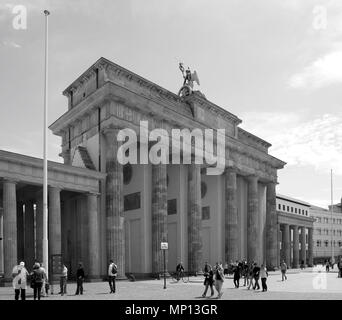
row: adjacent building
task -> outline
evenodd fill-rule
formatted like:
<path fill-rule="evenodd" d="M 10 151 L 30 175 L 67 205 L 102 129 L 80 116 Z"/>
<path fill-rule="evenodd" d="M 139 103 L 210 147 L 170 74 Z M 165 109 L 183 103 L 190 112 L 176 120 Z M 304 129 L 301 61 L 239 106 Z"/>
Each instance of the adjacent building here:
<path fill-rule="evenodd" d="M 314 241 L 313 237 L 314 233 L 314 220 L 310 215 L 310 204 L 306 202 L 283 195 L 277 194 L 277 199 L 276 203 L 278 222 L 278 249 L 279 255 L 278 257 L 280 261 L 285 261 L 287 265 L 294 268 L 298 268 L 302 264 L 309 266 L 313 266 L 313 247 Z"/>
<path fill-rule="evenodd" d="M 269 143 L 240 128 L 241 120 L 235 115 L 209 101 L 198 91 L 184 90 L 187 94 L 179 96 L 102 57 L 72 83 L 63 93 L 68 99 L 67 111 L 49 127 L 53 133 L 61 138 L 61 154 L 64 164 L 49 161 L 49 232 L 50 256 L 61 258 L 71 271 L 77 267 L 78 261 L 83 261 L 89 277 L 98 278 L 106 276 L 108 259 L 112 259 L 117 263 L 120 277 L 130 273 L 143 277 L 155 275 L 163 270 L 163 258 L 160 242 L 169 242 L 166 254 L 167 268 L 174 271 L 177 262 L 182 261 L 187 272 L 194 273 L 200 270 L 204 262 L 229 261 L 244 258 L 266 263 L 270 269 L 279 266 L 278 243 L 279 225 L 285 234 L 282 249 L 290 258 L 290 225 L 294 232 L 294 264 L 298 264 L 298 230 L 309 230 L 309 240 L 312 227 L 309 216 L 279 210 L 283 213 L 277 222 L 276 198 L 277 170 L 282 169 L 286 163 L 268 154 Z M 42 261 L 42 188 L 43 160 L 8 152 L 0 151 L 1 229 L 3 233 L 0 250 L 0 267 L 6 279 L 10 279 L 13 266 L 20 260 L 26 261 L 29 267 L 35 260 Z M 163 127 L 168 133 L 173 129 L 225 129 L 225 169 L 221 175 L 206 175 L 209 164 L 200 165 L 193 162 L 186 164 L 121 164 L 117 157 L 122 142 L 117 139 L 120 129 L 129 128 L 141 138 L 140 121 L 146 121 L 148 131 Z M 151 150 L 153 143 L 139 139 L 138 150 Z M 310 240 L 309 247 L 304 251 L 310 261 Z M 170 149 L 170 160 L 174 156 Z"/>
<path fill-rule="evenodd" d="M 314 233 L 313 237 L 314 243 L 314 263 L 321 263 L 327 260 L 331 260 L 333 256 L 336 262 L 338 257 L 342 255 L 342 216 L 341 203 L 340 203 L 333 206 L 333 211 L 331 211 L 331 206 L 327 209 L 315 206 L 310 206 L 310 215 L 315 219 L 314 224 Z"/>

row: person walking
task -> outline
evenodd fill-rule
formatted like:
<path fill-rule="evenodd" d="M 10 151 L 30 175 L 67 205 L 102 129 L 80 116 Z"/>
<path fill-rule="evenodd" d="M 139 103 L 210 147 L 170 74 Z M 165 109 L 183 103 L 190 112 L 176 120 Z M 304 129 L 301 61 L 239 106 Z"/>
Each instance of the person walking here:
<path fill-rule="evenodd" d="M 326 272 L 329 272 L 330 263 L 329 260 L 326 260 L 326 264 L 325 262 L 326 268 Z"/>
<path fill-rule="evenodd" d="M 284 260 L 283 260 L 281 264 L 281 271 L 282 277 L 282 281 L 284 281 L 284 279 L 287 280 L 286 272 L 287 270 L 287 266 Z"/>
<path fill-rule="evenodd" d="M 214 296 L 214 288 L 213 290 L 214 278 L 213 280 L 214 274 L 212 268 L 208 263 L 209 262 L 205 262 L 205 265 L 203 270 L 204 278 L 205 276 L 204 283 L 205 289 L 202 295 L 202 297 L 206 297 L 206 293 L 207 293 L 209 286 L 211 291 L 211 295 L 210 297 Z"/>
<path fill-rule="evenodd" d="M 254 287 L 253 282 L 253 275 L 254 261 L 251 263 L 250 264 L 248 270 L 249 284 L 248 289 L 249 291 L 251 286 Z"/>
<path fill-rule="evenodd" d="M 338 262 L 337 264 L 338 270 L 338 278 L 342 278 L 342 257 L 341 257 Z"/>
<path fill-rule="evenodd" d="M 178 282 L 180 279 L 184 274 L 184 267 L 181 261 L 178 265 L 177 263 L 176 270 L 176 278 Z"/>
<path fill-rule="evenodd" d="M 110 289 L 110 293 L 115 293 L 116 291 L 116 286 L 115 282 L 117 275 L 117 266 L 111 258 L 110 263 L 108 269 L 108 278 Z"/>
<path fill-rule="evenodd" d="M 40 269 L 41 268 L 44 274 L 43 284 L 42 285 L 41 296 L 46 297 L 48 293 L 48 288 L 49 286 L 47 276 L 45 270 L 44 266 L 43 268 L 43 264 L 41 261 L 40 265 Z"/>
<path fill-rule="evenodd" d="M 253 287 L 254 291 L 255 289 L 259 290 L 260 289 L 259 280 L 260 272 L 260 268 L 255 261 L 253 269 L 253 277 L 255 282 Z"/>
<path fill-rule="evenodd" d="M 68 270 L 64 263 L 63 265 L 62 274 L 60 278 L 60 290 L 59 295 L 60 293 L 63 297 L 64 294 L 67 294 L 67 282 Z"/>
<path fill-rule="evenodd" d="M 35 300 L 38 298 L 39 301 L 41 298 L 41 293 L 44 277 L 46 277 L 45 273 L 41 267 L 40 269 L 40 264 L 37 262 L 36 262 L 33 267 L 33 272 L 31 273 L 32 279 L 31 287 L 32 286 L 33 286 L 34 296 L 34 300 Z"/>
<path fill-rule="evenodd" d="M 245 260 L 243 264 L 243 268 L 242 275 L 244 279 L 244 285 L 242 286 L 248 286 L 249 284 L 249 267 L 246 260 Z"/>
<path fill-rule="evenodd" d="M 217 290 L 218 294 L 217 298 L 220 299 L 223 293 L 222 290 L 223 283 L 224 281 L 224 277 L 222 265 L 220 265 L 217 261 L 215 267 L 214 271 L 214 275 L 215 279 L 214 278 L 215 289 Z"/>
<path fill-rule="evenodd" d="M 239 288 L 239 283 L 241 272 L 240 268 L 240 264 L 238 263 L 236 263 L 234 270 L 234 278 L 233 283 L 234 281 L 235 288 Z"/>
<path fill-rule="evenodd" d="M 260 270 L 260 275 L 262 287 L 262 292 L 267 291 L 267 285 L 266 283 L 268 275 L 267 268 L 263 265 L 265 264 L 262 264 Z"/>
<path fill-rule="evenodd" d="M 77 287 L 75 295 L 79 295 L 79 294 L 83 295 L 83 281 L 84 283 L 85 274 L 82 262 L 79 262 L 78 268 L 76 273 L 77 283 Z"/>
<path fill-rule="evenodd" d="M 19 300 L 19 295 L 21 298 L 21 300 L 26 300 L 27 279 L 28 274 L 29 275 L 24 262 L 20 262 L 19 265 L 14 266 L 12 270 L 12 274 L 13 280 L 12 282 L 13 288 L 15 292 L 15 300 Z"/>

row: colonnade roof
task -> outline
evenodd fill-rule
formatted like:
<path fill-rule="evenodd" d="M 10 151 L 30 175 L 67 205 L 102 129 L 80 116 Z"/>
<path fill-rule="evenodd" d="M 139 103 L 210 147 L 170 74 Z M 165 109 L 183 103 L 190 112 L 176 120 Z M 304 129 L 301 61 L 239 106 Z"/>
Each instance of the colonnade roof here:
<path fill-rule="evenodd" d="M 51 186 L 66 190 L 78 192 L 84 192 L 99 193 L 99 181 L 105 179 L 106 174 L 98 171 L 66 165 L 58 162 L 48 161 L 48 185 Z M 43 185 L 43 161 L 42 159 L 2 150 L 0 150 L 0 178 L 8 180 L 12 180 L 19 183 L 23 183 L 35 185 Z"/>

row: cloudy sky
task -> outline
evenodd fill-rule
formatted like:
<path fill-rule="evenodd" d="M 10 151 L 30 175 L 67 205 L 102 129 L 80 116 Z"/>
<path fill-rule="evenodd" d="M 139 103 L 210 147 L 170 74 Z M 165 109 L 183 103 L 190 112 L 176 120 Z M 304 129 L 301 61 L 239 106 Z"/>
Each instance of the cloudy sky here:
<path fill-rule="evenodd" d="M 44 9 L 50 9 L 50 41 L 49 124 L 67 110 L 67 100 L 61 93 L 70 83 L 101 56 L 105 57 L 176 93 L 183 81 L 177 64 L 180 60 L 198 72 L 201 83 L 200 89 L 208 99 L 235 114 L 243 120 L 241 127 L 272 143 L 271 154 L 287 162 L 287 167 L 279 172 L 278 192 L 325 207 L 330 203 L 330 168 L 334 173 L 334 202 L 340 201 L 342 192 L 342 1 L 316 0 L 253 0 L 249 1 L 237 0 L 143 0 L 96 0 L 12 1 L 0 0 L 0 92 L 1 96 L 0 115 L 0 149 L 42 157 L 44 30 Z M 49 134 L 49 159 L 59 161 L 60 139 Z M 18 21 L 15 7 L 23 4 L 27 10 L 27 19 Z M 18 23 L 22 28 L 26 22 L 26 29 L 18 29 Z"/>

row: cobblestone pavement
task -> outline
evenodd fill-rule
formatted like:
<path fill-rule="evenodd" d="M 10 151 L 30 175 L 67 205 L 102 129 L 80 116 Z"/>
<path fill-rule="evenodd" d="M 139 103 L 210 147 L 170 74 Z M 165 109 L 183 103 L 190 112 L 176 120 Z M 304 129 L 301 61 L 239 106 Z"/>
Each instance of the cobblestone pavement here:
<path fill-rule="evenodd" d="M 307 269 L 305 270 L 288 270 L 288 280 L 282 282 L 280 272 L 270 272 L 267 282 L 268 288 L 267 293 L 260 290 L 248 290 L 243 286 L 238 289 L 234 287 L 232 277 L 226 278 L 223 288 L 223 295 L 221 299 L 234 300 L 278 300 L 285 299 L 289 300 L 334 299 L 342 299 L 342 278 L 337 278 L 337 270 L 327 273 L 323 270 L 319 273 L 318 270 Z M 41 299 L 48 300 L 158 300 L 195 300 L 216 299 L 217 294 L 212 298 L 201 298 L 204 289 L 202 277 L 191 277 L 189 283 L 175 282 L 171 279 L 167 279 L 167 288 L 163 289 L 164 280 L 151 280 L 130 282 L 125 280 L 117 281 L 117 293 L 113 294 L 109 294 L 109 285 L 105 282 L 85 283 L 84 286 L 85 291 L 83 295 L 74 295 L 76 288 L 76 283 L 69 283 L 67 287 L 67 295 L 62 296 L 57 294 L 59 291 L 59 286 L 54 286 L 55 294 Z M 0 300 L 10 300 L 14 299 L 14 290 L 10 287 L 0 287 Z M 31 288 L 27 289 L 27 300 L 33 299 L 33 293 Z M 239 284 L 244 284 L 242 279 Z"/>

